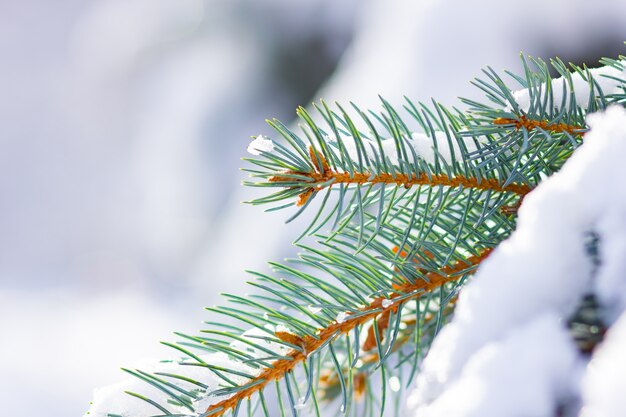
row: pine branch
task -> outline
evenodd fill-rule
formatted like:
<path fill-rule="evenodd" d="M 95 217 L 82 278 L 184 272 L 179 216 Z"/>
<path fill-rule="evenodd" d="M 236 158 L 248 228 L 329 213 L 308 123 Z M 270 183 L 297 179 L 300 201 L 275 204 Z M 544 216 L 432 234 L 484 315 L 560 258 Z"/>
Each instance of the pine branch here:
<path fill-rule="evenodd" d="M 485 92 L 487 104 L 463 99 L 469 110 L 448 109 L 436 102 L 428 105 L 407 100 L 404 116 L 382 98 L 383 112 L 365 112 L 352 104 L 351 114 L 339 105 L 333 111 L 324 103 L 316 107 L 322 122 L 317 122 L 305 109 L 298 109 L 303 135 L 298 135 L 277 120 L 269 121 L 284 142 L 257 137 L 249 149 L 259 157 L 247 160 L 255 167 L 247 169 L 255 179 L 247 185 L 279 189 L 252 204 L 280 204 L 270 210 L 299 206 L 290 220 L 314 206 L 313 199 L 325 191 L 311 223 L 297 240 L 310 235 L 317 240 L 310 244 L 296 243 L 303 253 L 287 263 L 269 263 L 279 277 L 251 271 L 257 279 L 249 283 L 259 292 L 249 296 L 225 295 L 232 304 L 207 309 L 229 321 L 212 321 L 200 336 L 178 334 L 184 341 L 169 345 L 185 356 L 181 368 L 202 368 L 218 382 L 206 385 L 200 377 L 185 372 L 128 372 L 159 390 L 166 400 L 129 391 L 164 415 L 203 410 L 202 417 L 237 413 L 246 400 L 251 415 L 259 404 L 265 416 L 269 415 L 264 392 L 274 385 L 281 412 L 289 407 L 295 416 L 308 399 L 319 415 L 318 402 L 338 385 L 346 413 L 353 397 L 364 397 L 364 407 L 384 406 L 386 390 L 378 395 L 370 390 L 369 375 L 378 369 L 383 378 L 396 369 L 410 368 L 409 381 L 416 374 L 420 359 L 449 315 L 459 289 L 484 258 L 514 230 L 517 211 L 523 199 L 538 183 L 559 169 L 584 139 L 586 114 L 626 100 L 623 57 L 603 61 L 606 67 L 596 70 L 568 66 L 557 60 L 550 63 L 562 76 L 552 80 L 545 62 L 524 60 L 524 76 L 509 74 L 523 89 L 516 92 L 491 69 L 485 71 L 486 80 L 477 79 L 472 83 Z M 220 357 L 196 355 L 196 350 Z M 391 356 L 398 360 L 394 368 L 390 363 Z"/>
<path fill-rule="evenodd" d="M 347 313 L 344 320 L 337 321 L 325 328 L 318 330 L 315 336 L 307 336 L 303 337 L 287 332 L 276 332 L 277 337 L 288 344 L 297 345 L 298 349 L 291 350 L 284 355 L 290 359 L 282 359 L 271 363 L 271 367 L 265 370 L 246 384 L 248 388 L 239 391 L 231 397 L 210 406 L 206 411 L 206 415 L 217 417 L 234 408 L 243 400 L 262 390 L 266 385 L 275 380 L 283 378 L 300 363 L 306 360 L 309 355 L 330 342 L 339 335 L 348 333 L 357 326 L 362 325 L 382 313 L 383 315 L 388 311 L 397 311 L 399 306 L 445 284 L 474 269 L 488 256 L 491 250 L 484 250 L 480 255 L 470 257 L 465 261 L 459 261 L 453 266 L 444 268 L 438 273 L 431 272 L 426 275 L 428 280 L 406 283 L 398 287 L 396 292 L 390 294 L 388 298 L 380 297 L 375 299 L 368 305 L 359 309 L 357 314 Z M 386 300 L 391 303 L 386 305 Z"/>
<path fill-rule="evenodd" d="M 297 206 L 304 206 L 314 193 L 321 190 L 326 186 L 331 187 L 337 184 L 389 184 L 409 188 L 416 185 L 439 186 L 499 192 L 510 192 L 522 196 L 531 191 L 531 187 L 525 184 L 509 184 L 504 186 L 494 179 L 482 179 L 460 176 L 451 178 L 444 174 L 433 174 L 429 175 L 425 173 L 415 176 L 399 173 L 394 175 L 386 173 L 373 174 L 369 172 L 338 172 L 331 169 L 325 157 L 311 147 L 309 153 L 315 171 L 309 172 L 288 171 L 281 175 L 276 175 L 269 178 L 269 182 L 293 189 L 304 188 L 303 192 L 298 197 Z M 298 182 L 299 186 L 289 185 Z"/>
<path fill-rule="evenodd" d="M 523 89 L 515 93 L 491 68 L 485 71 L 488 80 L 475 79 L 474 84 L 485 92 L 488 104 L 463 99 L 469 107 L 467 112 L 448 109 L 434 101 L 431 106 L 410 101 L 404 106 L 408 119 L 382 99 L 383 109 L 381 113 L 365 112 L 352 104 L 356 118 L 338 104 L 338 112 L 331 110 L 323 101 L 316 109 L 323 122 L 315 122 L 313 116 L 302 108 L 297 111 L 303 124 L 301 137 L 277 120 L 269 122 L 287 143 L 283 144 L 260 136 L 250 145 L 249 150 L 261 158 L 248 160 L 261 169 L 247 169 L 258 181 L 245 183 L 250 186 L 281 188 L 277 192 L 250 202 L 255 205 L 289 201 L 273 209 L 281 209 L 294 205 L 300 208 L 287 222 L 300 215 L 318 193 L 324 190 L 336 192 L 336 199 L 326 194 L 310 225 L 301 235 L 313 234 L 328 224 L 339 232 L 354 212 L 361 213 L 373 205 L 378 214 L 377 222 L 384 222 L 384 214 L 395 201 L 387 190 L 395 188 L 443 187 L 511 192 L 523 196 L 544 178 L 557 171 L 580 144 L 587 127 L 584 118 L 587 113 L 624 100 L 623 61 L 604 60 L 606 67 L 596 70 L 568 67 L 557 59 L 551 64 L 563 77 L 552 81 L 547 64 L 532 58 L 530 64 L 524 59 L 525 77 L 509 74 Z M 506 204 L 514 214 L 519 202 L 513 201 Z M 386 195 L 378 199 L 376 191 Z M 363 189 L 368 198 L 362 196 Z"/>

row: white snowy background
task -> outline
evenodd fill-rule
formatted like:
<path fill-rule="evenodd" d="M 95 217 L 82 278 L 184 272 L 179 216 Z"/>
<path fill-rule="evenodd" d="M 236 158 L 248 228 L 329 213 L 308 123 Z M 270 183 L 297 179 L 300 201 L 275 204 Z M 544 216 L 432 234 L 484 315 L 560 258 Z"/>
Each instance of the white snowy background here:
<path fill-rule="evenodd" d="M 241 160 L 251 135 L 269 132 L 262 120 L 275 116 L 289 122 L 296 105 L 305 105 L 315 99 L 354 101 L 362 107 L 377 107 L 377 93 L 397 104 L 403 95 L 424 100 L 434 97 L 453 105 L 457 96 L 477 96 L 468 82 L 484 66 L 519 69 L 518 52 L 592 63 L 600 56 L 624 53 L 626 36 L 626 2 L 615 0 L 600 2 L 570 0 L 509 2 L 438 0 L 414 2 L 395 0 L 343 1 L 229 0 L 0 0 L 0 395 L 3 415 L 65 417 L 84 413 L 95 389 L 124 377 L 118 368 L 143 358 L 169 356 L 157 341 L 172 339 L 171 330 L 195 331 L 207 317 L 201 307 L 217 303 L 219 291 L 243 292 L 244 268 L 262 268 L 263 260 L 283 258 L 297 229 L 281 226 L 286 213 L 266 214 L 257 208 L 241 205 L 253 192 L 239 187 Z M 471 378 L 472 372 L 516 354 L 515 340 L 508 340 L 463 374 Z M 530 335 L 556 326 L 549 317 L 528 322 L 524 330 Z M 590 404 L 606 404 L 591 375 L 585 377 Z M 611 339 L 619 347 L 626 329 L 623 319 Z M 614 354 L 609 343 L 596 368 L 601 370 Z M 467 382 L 456 375 L 440 392 Z M 470 353 L 448 352 L 448 360 L 459 361 Z"/>

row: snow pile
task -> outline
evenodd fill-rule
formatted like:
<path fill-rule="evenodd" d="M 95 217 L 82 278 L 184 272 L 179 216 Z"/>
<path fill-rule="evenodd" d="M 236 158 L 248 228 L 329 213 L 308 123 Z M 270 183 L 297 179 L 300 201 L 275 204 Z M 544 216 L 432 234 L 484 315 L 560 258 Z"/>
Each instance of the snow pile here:
<path fill-rule="evenodd" d="M 563 328 L 557 316 L 553 314 L 546 314 L 529 323 L 518 327 L 501 341 L 487 343 L 470 358 L 464 368 L 461 375 L 433 404 L 418 412 L 419 417 L 458 416 L 549 416 L 554 409 L 554 396 L 562 397 L 568 395 L 572 388 L 570 381 L 570 373 L 577 368 L 577 358 L 567 333 Z"/>
<path fill-rule="evenodd" d="M 435 340 L 427 357 L 412 401 L 418 416 L 444 415 L 449 417 L 474 416 L 488 417 L 553 415 L 559 405 L 578 395 L 577 375 L 584 364 L 568 337 L 563 320 L 572 314 L 582 296 L 587 292 L 598 289 L 600 298 L 613 312 L 625 310 L 624 296 L 612 296 L 608 289 L 624 288 L 626 273 L 624 255 L 626 232 L 626 191 L 621 174 L 626 147 L 626 110 L 616 107 L 587 118 L 591 129 L 582 145 L 561 170 L 528 195 L 520 210 L 517 231 L 484 262 L 473 281 L 462 292 L 454 319 Z M 593 261 L 585 248 L 590 231 L 599 235 L 601 265 L 595 273 Z M 587 395 L 606 405 L 609 401 L 594 394 L 598 389 L 590 389 Z M 615 356 L 608 342 L 604 356 Z M 616 335 L 617 344 L 624 339 Z"/>
<path fill-rule="evenodd" d="M 274 149 L 274 144 L 272 140 L 268 138 L 263 135 L 258 135 L 249 145 L 246 151 L 253 155 L 259 155 L 263 152 L 271 153 Z"/>

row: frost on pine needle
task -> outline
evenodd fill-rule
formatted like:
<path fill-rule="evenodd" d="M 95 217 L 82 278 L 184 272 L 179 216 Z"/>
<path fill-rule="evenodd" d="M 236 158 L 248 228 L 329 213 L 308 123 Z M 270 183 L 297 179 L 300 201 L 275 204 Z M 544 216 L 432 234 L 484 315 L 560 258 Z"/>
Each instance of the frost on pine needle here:
<path fill-rule="evenodd" d="M 393 304 L 393 300 L 387 299 L 383 299 L 381 303 L 382 308 L 387 308 L 389 307 Z"/>
<path fill-rule="evenodd" d="M 263 135 L 259 135 L 247 146 L 247 152 L 253 155 L 261 155 L 261 152 L 266 152 L 271 153 L 274 149 L 274 144 L 272 140 Z"/>
<path fill-rule="evenodd" d="M 307 404 L 304 397 L 303 397 L 298 400 L 297 404 L 293 405 L 296 410 L 300 410 L 306 408 Z"/>
<path fill-rule="evenodd" d="M 417 384 L 418 410 L 447 409 L 446 398 L 457 401 L 457 396 L 452 394 L 460 384 L 468 384 L 468 378 L 478 385 L 491 386 L 490 375 L 469 372 L 488 346 L 506 346 L 508 340 L 515 334 L 529 328 L 534 322 L 554 316 L 564 320 L 572 314 L 577 302 L 586 293 L 593 290 L 593 280 L 597 281 L 597 288 L 623 287 L 626 280 L 622 247 L 623 222 L 617 230 L 607 225 L 617 226 L 626 216 L 626 189 L 622 183 L 623 156 L 626 152 L 626 110 L 614 106 L 602 114 L 591 115 L 587 120 L 592 129 L 585 137 L 584 143 L 559 172 L 539 185 L 535 191 L 529 194 L 519 212 L 517 229 L 508 240 L 504 241 L 484 263 L 472 282 L 462 291 L 454 319 L 441 333 L 432 346 Z M 554 383 L 572 372 L 553 360 L 538 369 L 533 381 L 552 389 L 552 398 L 548 399 L 554 410 L 559 400 Z M 498 384 L 488 401 L 473 405 L 473 410 L 484 417 L 508 414 L 490 414 L 492 398 L 521 398 L 530 384 Z M 601 264 L 596 274 L 593 260 L 586 246 L 590 232 L 599 235 Z M 545 343 L 543 355 L 570 355 L 569 350 L 563 343 Z M 499 367 L 502 373 L 515 372 L 519 358 L 511 357 L 508 366 Z M 535 335 L 525 340 L 552 340 L 553 335 L 535 330 Z M 534 367 L 540 357 L 528 356 L 525 366 Z M 613 296 L 613 305 L 624 310 L 623 298 Z M 519 408 L 517 414 L 534 415 Z"/>
<path fill-rule="evenodd" d="M 594 289 L 605 313 L 604 321 L 608 324 L 612 324 L 622 312 L 626 311 L 626 270 L 626 233 L 618 233 L 626 229 L 626 212 L 624 205 L 614 204 L 607 204 L 606 208 L 607 214 L 597 222 L 597 233 L 603 240 L 600 248 L 602 261 L 598 268 L 597 276 L 594 282 Z M 616 191 L 624 188 L 623 184 L 618 182 L 618 178 L 608 178 L 604 181 L 613 183 L 606 186 Z"/>
<path fill-rule="evenodd" d="M 340 312 L 336 317 L 336 321 L 339 325 L 340 324 L 344 323 L 346 319 L 348 316 L 346 312 Z"/>
<path fill-rule="evenodd" d="M 322 310 L 322 308 L 317 306 L 310 305 L 306 308 L 313 314 L 317 314 L 321 312 Z"/>
<path fill-rule="evenodd" d="M 255 327 L 245 331 L 241 336 L 245 341 L 234 341 L 230 343 L 230 346 L 240 351 L 248 353 L 254 357 L 259 358 L 267 355 L 266 350 L 278 352 L 282 354 L 288 350 L 288 348 L 278 343 L 270 341 L 267 337 L 269 333 L 259 328 Z M 280 325 L 276 328 L 269 324 L 267 324 L 263 327 L 273 334 L 277 331 L 289 331 L 284 326 Z"/>

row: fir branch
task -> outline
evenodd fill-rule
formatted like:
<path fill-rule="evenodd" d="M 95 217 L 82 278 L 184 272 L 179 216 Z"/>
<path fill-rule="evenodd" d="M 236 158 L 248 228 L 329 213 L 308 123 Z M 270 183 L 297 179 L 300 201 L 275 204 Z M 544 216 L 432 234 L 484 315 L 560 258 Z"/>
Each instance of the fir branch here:
<path fill-rule="evenodd" d="M 458 279 L 462 275 L 476 268 L 489 254 L 491 250 L 487 249 L 478 255 L 469 257 L 466 261 L 459 261 L 455 265 L 442 268 L 439 273 L 431 272 L 426 275 L 429 280 L 417 281 L 412 283 L 408 282 L 397 287 L 397 291 L 391 294 L 389 298 L 381 297 L 376 298 L 368 305 L 358 310 L 359 314 L 350 319 L 351 313 L 346 314 L 345 321 L 336 321 L 327 327 L 317 331 L 315 336 L 308 336 L 302 337 L 286 332 L 277 332 L 276 336 L 285 343 L 296 344 L 300 347 L 286 353 L 287 359 L 283 359 L 272 362 L 270 367 L 266 369 L 253 379 L 247 382 L 248 387 L 238 391 L 231 397 L 211 405 L 206 411 L 206 415 L 217 417 L 234 408 L 243 400 L 261 391 L 270 382 L 283 378 L 312 353 L 330 342 L 339 335 L 348 333 L 356 327 L 369 321 L 382 312 L 383 314 L 388 310 L 395 310 L 401 304 L 413 299 L 421 297 L 424 293 L 439 287 L 452 280 Z M 382 307 L 385 299 L 391 300 L 392 304 L 386 307 Z"/>
<path fill-rule="evenodd" d="M 277 187 L 281 190 L 250 202 L 256 204 L 287 202 L 271 210 L 295 206 L 300 208 L 288 221 L 300 215 L 321 190 L 334 190 L 339 197 L 334 199 L 327 192 L 311 224 L 301 235 L 313 234 L 336 216 L 331 228 L 339 230 L 354 213 L 361 213 L 371 206 L 377 205 L 377 223 L 385 223 L 384 214 L 395 202 L 388 190 L 401 188 L 444 187 L 510 192 L 523 196 L 543 179 L 558 170 L 580 144 L 582 136 L 586 130 L 585 115 L 614 103 L 624 101 L 624 70 L 622 61 L 605 61 L 606 67 L 591 70 L 574 66 L 569 67 L 557 59 L 550 64 L 562 77 L 552 80 L 548 65 L 540 60 L 522 58 L 525 71 L 524 76 L 509 74 L 523 89 L 515 91 L 492 69 L 484 70 L 487 80 L 477 79 L 472 83 L 485 92 L 488 103 L 462 99 L 469 107 L 468 111 L 451 110 L 434 101 L 429 105 L 408 100 L 404 108 L 410 117 L 405 117 L 384 100 L 382 113 L 365 112 L 353 105 L 354 117 L 338 104 L 336 112 L 323 102 L 316 108 L 323 122 L 316 122 L 314 117 L 302 108 L 297 113 L 303 123 L 301 136 L 276 120 L 268 122 L 286 140 L 285 144 L 260 136 L 250 145 L 250 151 L 260 157 L 248 160 L 261 169 L 247 169 L 257 181 L 249 181 L 244 184 L 259 187 Z M 505 212 L 514 213 L 517 203 L 503 204 Z M 374 191 L 379 191 L 386 197 L 377 198 Z M 328 216 L 321 215 L 329 205 Z"/>
<path fill-rule="evenodd" d="M 450 313 L 458 290 L 490 251 L 513 232 L 521 200 L 541 181 L 558 170 L 580 144 L 587 129 L 585 115 L 614 103 L 626 103 L 624 60 L 605 60 L 606 67 L 594 70 L 550 62 L 562 78 L 551 80 L 547 64 L 537 60 L 524 61 L 524 76 L 511 75 L 523 90 L 515 91 L 493 69 L 485 70 L 486 80 L 476 79 L 473 84 L 485 92 L 487 103 L 464 100 L 469 110 L 448 109 L 438 103 L 427 105 L 406 100 L 406 117 L 382 99 L 383 112 L 366 112 L 352 105 L 356 118 L 339 105 L 333 111 L 324 103 L 316 107 L 323 122 L 318 122 L 304 109 L 297 110 L 304 129 L 300 136 L 275 119 L 269 122 L 285 141 L 281 142 L 258 136 L 249 149 L 259 157 L 250 159 L 251 186 L 279 188 L 276 192 L 251 202 L 255 204 L 280 203 L 276 209 L 300 205 L 292 220 L 305 210 L 319 191 L 327 191 L 310 226 L 301 234 L 318 237 L 316 246 L 298 244 L 304 251 L 293 261 L 296 265 L 269 263 L 284 279 L 256 272 L 250 284 L 261 292 L 250 296 L 225 295 L 235 305 L 212 307 L 207 310 L 243 324 L 243 328 L 214 320 L 201 336 L 180 335 L 185 341 L 169 345 L 189 358 L 179 364 L 211 372 L 212 382 L 186 372 L 128 372 L 165 394 L 167 405 L 135 392 L 131 394 L 170 416 L 169 406 L 207 410 L 202 416 L 236 413 L 247 398 L 249 414 L 253 413 L 250 397 L 256 394 L 265 415 L 269 415 L 263 392 L 273 381 L 282 413 L 287 406 L 297 415 L 300 387 L 294 374 L 303 369 L 307 382 L 305 402 L 310 395 L 319 414 L 315 388 L 329 388 L 331 372 L 335 372 L 345 410 L 353 394 L 373 400 L 365 403 L 371 408 L 377 399 L 369 388 L 367 374 L 379 368 L 383 379 L 392 371 L 388 361 L 393 352 L 398 358 L 398 367 L 408 362 L 412 367 L 409 380 L 416 374 L 419 360 Z M 407 355 L 403 349 L 412 342 L 414 350 Z M 331 226 L 328 234 L 317 233 L 326 225 Z M 218 356 L 195 355 L 194 350 Z M 385 404 L 384 390 L 379 403 Z"/>
<path fill-rule="evenodd" d="M 527 184 L 512 184 L 502 185 L 494 178 L 484 179 L 463 176 L 449 177 L 444 174 L 430 174 L 422 173 L 418 175 L 409 175 L 401 173 L 390 174 L 384 173 L 375 174 L 368 172 L 338 172 L 331 169 L 326 158 L 310 146 L 309 151 L 311 161 L 315 167 L 313 171 L 305 172 L 288 171 L 284 173 L 270 177 L 269 182 L 279 184 L 291 189 L 305 188 L 298 197 L 297 206 L 304 206 L 314 193 L 321 190 L 326 186 L 331 187 L 337 184 L 389 184 L 409 188 L 416 185 L 453 187 L 454 188 L 475 189 L 485 191 L 510 192 L 523 197 L 533 189 Z M 295 182 L 299 183 L 298 187 L 291 184 Z"/>

